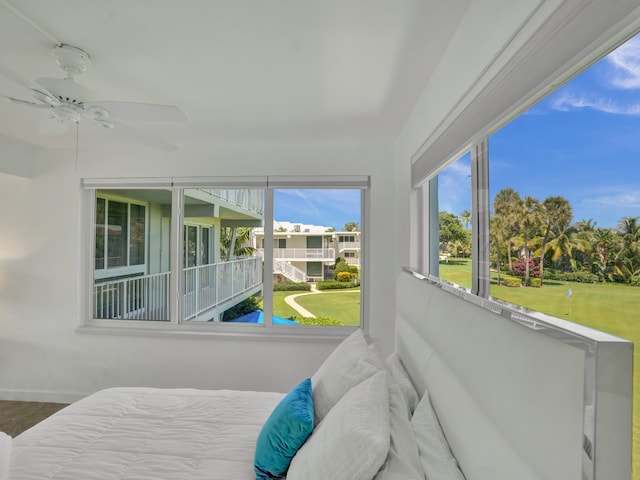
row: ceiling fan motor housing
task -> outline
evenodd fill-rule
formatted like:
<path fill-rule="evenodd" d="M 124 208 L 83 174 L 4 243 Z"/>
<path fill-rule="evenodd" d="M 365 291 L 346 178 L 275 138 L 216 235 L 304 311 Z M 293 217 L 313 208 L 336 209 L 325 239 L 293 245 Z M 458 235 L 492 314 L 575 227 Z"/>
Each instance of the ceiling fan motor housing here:
<path fill-rule="evenodd" d="M 80 74 L 86 71 L 91 65 L 91 59 L 88 53 L 81 49 L 67 44 L 61 44 L 55 46 L 52 53 L 56 57 L 56 61 L 59 66 L 70 75 Z"/>

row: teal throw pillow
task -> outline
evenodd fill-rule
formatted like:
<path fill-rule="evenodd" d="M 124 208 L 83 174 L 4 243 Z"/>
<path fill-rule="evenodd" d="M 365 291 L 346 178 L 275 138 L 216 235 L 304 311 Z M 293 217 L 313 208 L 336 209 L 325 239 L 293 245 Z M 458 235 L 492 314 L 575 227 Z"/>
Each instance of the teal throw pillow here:
<path fill-rule="evenodd" d="M 283 477 L 286 473 L 292 459 L 298 450 L 312 433 L 314 428 L 314 410 L 312 393 L 311 380 L 307 379 L 299 384 L 283 398 L 273 411 L 263 426 L 257 440 L 254 464 L 257 480 L 269 480 Z"/>

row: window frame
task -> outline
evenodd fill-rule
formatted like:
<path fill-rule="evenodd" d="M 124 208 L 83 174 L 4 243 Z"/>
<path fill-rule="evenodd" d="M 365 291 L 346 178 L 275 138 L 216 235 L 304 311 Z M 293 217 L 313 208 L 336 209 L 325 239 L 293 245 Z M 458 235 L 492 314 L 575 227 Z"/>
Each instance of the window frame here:
<path fill-rule="evenodd" d="M 272 320 L 273 262 L 273 191 L 277 189 L 324 189 L 328 190 L 349 189 L 360 190 L 361 230 L 365 231 L 369 209 L 370 176 L 346 176 L 284 177 L 183 177 L 161 178 L 134 177 L 126 178 L 84 178 L 81 183 L 82 193 L 82 208 L 84 231 L 82 246 L 84 262 L 80 294 L 80 324 L 77 331 L 81 333 L 148 335 L 162 335 L 245 336 L 259 338 L 280 338 L 321 339 L 344 338 L 358 327 L 342 327 L 297 325 L 293 326 L 280 325 L 274 326 Z M 182 194 L 185 189 L 193 187 L 219 189 L 264 189 L 264 210 L 263 214 L 265 230 L 264 245 L 265 252 L 263 286 L 264 292 L 264 324 L 222 324 L 218 322 L 197 323 L 182 320 L 180 294 L 180 273 L 184 260 L 183 248 L 184 226 Z M 94 278 L 96 192 L 102 189 L 166 189 L 171 191 L 172 197 L 170 262 L 171 266 L 171 294 L 170 321 L 99 319 L 92 318 L 92 295 Z M 368 309 L 366 302 L 368 295 L 368 267 L 362 272 L 361 289 L 360 326 L 365 332 L 369 332 Z"/>

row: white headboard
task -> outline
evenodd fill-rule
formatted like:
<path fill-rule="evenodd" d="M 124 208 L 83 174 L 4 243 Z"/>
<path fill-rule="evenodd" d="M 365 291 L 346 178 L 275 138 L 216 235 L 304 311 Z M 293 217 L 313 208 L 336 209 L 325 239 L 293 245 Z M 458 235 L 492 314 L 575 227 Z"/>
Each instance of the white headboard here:
<path fill-rule="evenodd" d="M 546 480 L 553 479 L 598 480 L 631 479 L 631 398 L 632 344 L 612 336 L 540 314 L 523 313 L 491 300 L 481 299 L 460 288 L 441 284 L 424 276 L 405 270 L 399 277 L 396 293 L 396 350 L 420 394 L 428 391 L 446 437 L 467 480 Z"/>

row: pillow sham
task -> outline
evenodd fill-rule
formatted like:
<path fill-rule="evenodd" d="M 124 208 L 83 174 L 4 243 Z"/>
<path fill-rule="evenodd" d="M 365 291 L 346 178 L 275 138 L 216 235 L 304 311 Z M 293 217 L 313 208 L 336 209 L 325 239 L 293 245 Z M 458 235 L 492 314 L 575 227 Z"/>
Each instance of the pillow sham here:
<path fill-rule="evenodd" d="M 254 466 L 257 480 L 267 480 L 281 478 L 286 472 L 293 457 L 312 432 L 314 427 L 314 419 L 311 380 L 307 378 L 291 390 L 276 406 L 262 428 L 257 439 Z"/>
<path fill-rule="evenodd" d="M 425 392 L 416 409 L 411 420 L 411 425 L 418 444 L 419 456 L 427 479 L 452 480 L 465 480 L 456 460 L 451 451 L 431 403 L 428 393 Z"/>
<path fill-rule="evenodd" d="M 389 389 L 390 433 L 390 447 L 385 461 L 381 468 L 375 476 L 373 480 L 425 480 L 425 476 L 419 455 L 418 446 L 411 425 L 407 404 L 403 394 L 398 385 L 392 384 Z"/>
<path fill-rule="evenodd" d="M 392 377 L 394 382 L 399 386 L 407 402 L 408 408 L 410 413 L 409 418 L 413 414 L 418 404 L 420 399 L 416 390 L 410 378 L 396 353 L 393 353 L 385 359 L 385 364 Z"/>
<path fill-rule="evenodd" d="M 367 343 L 362 330 L 358 329 L 341 342 L 314 374 L 311 378 L 314 406 L 315 424 L 319 424 L 335 404 L 352 388 L 379 371 L 371 361 Z"/>
<path fill-rule="evenodd" d="M 312 435 L 293 458 L 287 476 L 287 480 L 369 480 L 374 476 L 384 462 L 388 452 L 390 443 L 389 400 L 386 372 L 380 371 L 353 388 L 342 397 L 315 429 Z"/>

